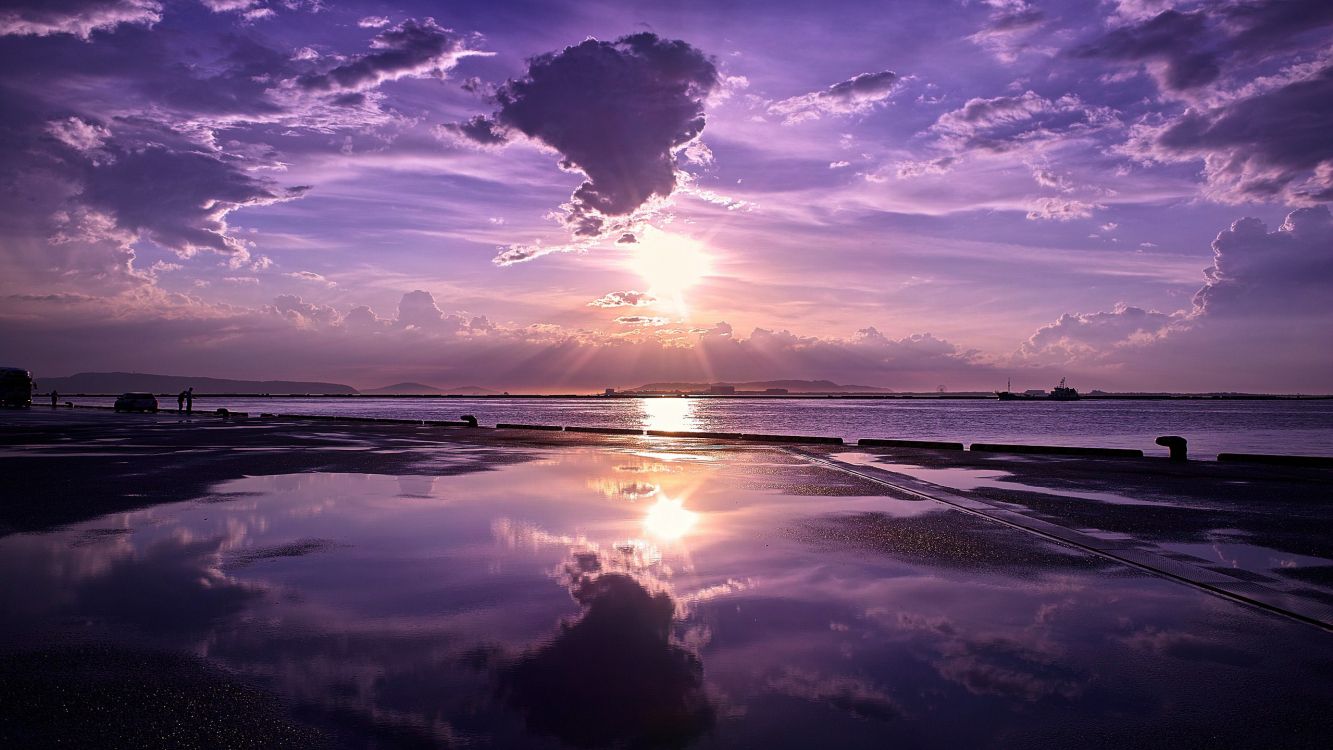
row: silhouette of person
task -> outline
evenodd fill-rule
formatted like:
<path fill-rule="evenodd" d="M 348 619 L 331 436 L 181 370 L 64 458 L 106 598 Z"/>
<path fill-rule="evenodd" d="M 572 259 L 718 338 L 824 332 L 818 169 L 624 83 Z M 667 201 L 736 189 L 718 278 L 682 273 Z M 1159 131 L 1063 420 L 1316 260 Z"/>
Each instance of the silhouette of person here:
<path fill-rule="evenodd" d="M 59 393 L 54 389 L 50 392 L 51 408 L 57 408 L 58 404 Z"/>
<path fill-rule="evenodd" d="M 184 412 L 184 404 L 186 396 L 186 391 L 181 391 L 178 395 L 178 413 Z"/>
<path fill-rule="evenodd" d="M 186 408 L 186 414 L 192 413 L 193 391 L 193 387 L 188 387 L 185 392 Z"/>

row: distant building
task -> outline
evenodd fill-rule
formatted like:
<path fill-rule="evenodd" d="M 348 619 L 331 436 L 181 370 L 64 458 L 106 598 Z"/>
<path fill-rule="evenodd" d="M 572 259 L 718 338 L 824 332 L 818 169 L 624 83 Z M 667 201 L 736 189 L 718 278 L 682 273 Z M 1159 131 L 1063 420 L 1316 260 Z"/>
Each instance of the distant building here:
<path fill-rule="evenodd" d="M 615 395 L 616 391 L 614 388 L 606 388 L 604 391 L 604 396 L 611 396 Z"/>
<path fill-rule="evenodd" d="M 764 394 L 769 395 L 786 395 L 790 392 L 785 388 L 768 388 L 763 391 Z"/>
<path fill-rule="evenodd" d="M 712 395 L 734 395 L 736 391 L 735 386 L 729 385 L 711 384 L 705 394 Z"/>

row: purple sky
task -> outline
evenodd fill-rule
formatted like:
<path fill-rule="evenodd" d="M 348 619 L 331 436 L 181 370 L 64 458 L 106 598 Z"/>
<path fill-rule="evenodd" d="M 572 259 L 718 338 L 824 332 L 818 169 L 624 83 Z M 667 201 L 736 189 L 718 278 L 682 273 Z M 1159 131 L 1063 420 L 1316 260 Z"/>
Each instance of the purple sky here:
<path fill-rule="evenodd" d="M 27 366 L 39 376 L 94 370 L 333 380 L 367 388 L 410 379 L 444 387 L 474 384 L 524 391 L 594 389 L 664 380 L 819 378 L 908 390 L 1050 387 L 1063 374 L 1084 389 L 1333 391 L 1333 2 L 1326 0 L 1032 0 L 930 0 L 893 2 L 353 2 L 349 0 L 3 0 L 0 20 L 0 364 Z"/>

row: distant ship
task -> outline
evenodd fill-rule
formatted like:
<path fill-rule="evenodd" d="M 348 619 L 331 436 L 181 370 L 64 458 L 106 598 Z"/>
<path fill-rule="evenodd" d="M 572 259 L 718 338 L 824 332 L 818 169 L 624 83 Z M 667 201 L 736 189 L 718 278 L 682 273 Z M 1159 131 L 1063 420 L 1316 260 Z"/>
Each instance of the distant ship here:
<path fill-rule="evenodd" d="M 1047 395 L 1042 396 L 1040 391 L 1030 391 L 1023 393 L 1012 393 L 1011 381 L 1007 381 L 1006 390 L 1002 391 L 994 391 L 997 398 L 1002 401 L 1027 400 L 1035 400 L 1039 399 L 1065 401 L 1080 400 L 1080 395 L 1075 388 L 1067 386 L 1066 379 L 1062 378 L 1058 385 Z"/>
<path fill-rule="evenodd" d="M 1007 380 L 1006 386 L 1006 390 L 1002 391 L 996 391 L 995 393 L 999 400 L 1003 401 L 1020 400 L 1030 400 L 1032 396 L 1025 394 L 1016 394 L 1012 392 L 1011 380 Z"/>
<path fill-rule="evenodd" d="M 1066 386 L 1066 379 L 1062 378 L 1059 383 L 1052 391 L 1047 398 L 1051 400 L 1071 401 L 1080 399 L 1080 396 L 1076 388 Z"/>

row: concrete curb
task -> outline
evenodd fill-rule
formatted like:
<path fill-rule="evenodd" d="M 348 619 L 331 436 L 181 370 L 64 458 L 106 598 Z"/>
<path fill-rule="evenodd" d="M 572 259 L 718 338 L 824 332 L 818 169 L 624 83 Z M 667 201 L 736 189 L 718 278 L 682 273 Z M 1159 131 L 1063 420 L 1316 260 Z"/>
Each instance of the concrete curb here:
<path fill-rule="evenodd" d="M 893 447 L 916 448 L 940 450 L 956 450 L 961 451 L 966 448 L 962 442 L 927 441 L 900 439 L 863 438 L 857 441 L 857 446 L 872 447 Z"/>
<path fill-rule="evenodd" d="M 545 431 L 562 431 L 564 427 L 553 425 L 538 425 L 528 424 L 506 423 L 498 423 L 496 429 L 538 430 Z"/>
<path fill-rule="evenodd" d="M 645 434 L 642 429 L 627 428 L 599 427 L 567 426 L 564 431 L 569 432 L 592 433 L 601 434 L 628 435 L 641 436 Z"/>
<path fill-rule="evenodd" d="M 786 443 L 801 443 L 822 444 L 841 445 L 845 442 L 841 437 L 834 437 L 766 434 L 752 434 L 744 433 L 740 435 L 740 440 Z"/>
<path fill-rule="evenodd" d="M 1082 447 L 1070 446 L 1050 446 L 1036 445 L 973 443 L 968 450 L 975 452 L 986 452 L 1061 455 L 1136 458 L 1144 457 L 1143 451 L 1135 449 Z"/>
<path fill-rule="evenodd" d="M 1314 456 L 1263 454 L 1221 453 L 1217 455 L 1218 462 L 1242 462 L 1278 465 L 1333 468 L 1333 456 Z"/>
<path fill-rule="evenodd" d="M 646 431 L 646 435 L 662 437 L 699 438 L 740 440 L 743 434 L 736 432 L 687 431 L 653 430 L 651 429 Z"/>

